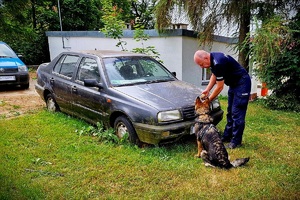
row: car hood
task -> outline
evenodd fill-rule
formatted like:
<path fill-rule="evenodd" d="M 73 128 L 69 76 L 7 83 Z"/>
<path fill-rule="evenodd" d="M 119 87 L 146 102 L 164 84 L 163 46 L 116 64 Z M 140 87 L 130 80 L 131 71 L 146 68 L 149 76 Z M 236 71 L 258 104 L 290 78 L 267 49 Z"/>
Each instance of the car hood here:
<path fill-rule="evenodd" d="M 139 101 L 147 104 L 157 109 L 162 110 L 160 109 L 167 110 L 174 109 L 189 106 L 193 106 L 195 100 L 197 96 L 201 94 L 201 89 L 191 84 L 181 81 L 171 81 L 169 82 L 165 82 L 146 84 L 130 86 L 126 86 L 116 87 L 114 89 L 130 97 Z"/>
<path fill-rule="evenodd" d="M 17 68 L 18 66 L 25 65 L 19 58 L 0 58 L 0 67 L 3 68 Z"/>

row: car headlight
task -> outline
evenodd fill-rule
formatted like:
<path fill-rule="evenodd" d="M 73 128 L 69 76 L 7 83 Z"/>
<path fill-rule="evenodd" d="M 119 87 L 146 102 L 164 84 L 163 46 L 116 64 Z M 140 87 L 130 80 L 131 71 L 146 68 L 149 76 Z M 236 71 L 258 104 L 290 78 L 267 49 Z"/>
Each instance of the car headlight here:
<path fill-rule="evenodd" d="M 164 122 L 176 120 L 180 120 L 182 118 L 181 115 L 180 111 L 178 110 L 169 110 L 171 111 L 167 111 L 159 112 L 158 115 L 158 122 Z"/>
<path fill-rule="evenodd" d="M 18 71 L 20 72 L 24 72 L 29 70 L 27 68 L 26 65 L 20 65 L 19 67 L 18 65 Z"/>

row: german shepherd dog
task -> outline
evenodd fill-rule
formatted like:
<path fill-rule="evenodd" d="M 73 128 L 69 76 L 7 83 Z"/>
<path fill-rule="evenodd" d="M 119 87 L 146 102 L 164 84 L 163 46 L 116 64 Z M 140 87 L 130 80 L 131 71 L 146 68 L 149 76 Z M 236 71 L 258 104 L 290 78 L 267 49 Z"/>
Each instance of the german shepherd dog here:
<path fill-rule="evenodd" d="M 196 118 L 195 129 L 194 129 L 197 140 L 198 152 L 196 156 L 203 159 L 205 166 L 225 168 L 225 169 L 229 169 L 233 167 L 237 167 L 245 165 L 249 161 L 250 157 L 237 159 L 231 162 L 229 160 L 227 151 L 222 141 L 221 140 L 219 132 L 212 122 L 212 119 L 209 114 L 210 110 L 210 105 L 209 98 L 204 95 L 198 96 L 195 103 L 195 110 L 198 117 Z"/>

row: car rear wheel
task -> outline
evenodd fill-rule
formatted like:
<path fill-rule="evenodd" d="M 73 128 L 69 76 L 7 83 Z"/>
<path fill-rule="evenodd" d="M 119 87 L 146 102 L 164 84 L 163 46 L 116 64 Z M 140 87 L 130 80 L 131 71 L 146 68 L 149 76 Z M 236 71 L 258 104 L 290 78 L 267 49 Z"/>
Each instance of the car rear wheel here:
<path fill-rule="evenodd" d="M 46 102 L 47 110 L 51 112 L 54 112 L 59 111 L 59 107 L 56 102 L 55 99 L 52 94 L 48 94 L 46 97 Z"/>
<path fill-rule="evenodd" d="M 141 145 L 141 143 L 136 133 L 134 128 L 131 123 L 128 119 L 127 117 L 123 116 L 119 116 L 115 121 L 114 126 L 116 133 L 116 134 L 119 138 L 123 138 L 126 134 L 127 132 L 128 134 L 128 139 L 130 143 L 135 144 L 139 146 Z"/>

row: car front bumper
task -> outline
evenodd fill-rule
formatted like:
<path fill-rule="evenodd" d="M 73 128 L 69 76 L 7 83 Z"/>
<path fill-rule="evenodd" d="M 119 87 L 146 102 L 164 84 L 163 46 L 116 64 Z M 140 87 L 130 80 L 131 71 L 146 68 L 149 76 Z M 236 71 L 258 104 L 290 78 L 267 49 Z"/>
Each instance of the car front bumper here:
<path fill-rule="evenodd" d="M 190 134 L 190 128 L 194 123 L 194 121 L 185 121 L 187 122 L 182 122 L 171 124 L 158 126 L 154 125 L 145 124 L 139 123 L 135 123 L 133 124 L 135 128 L 137 134 L 139 138 L 142 142 L 155 145 L 161 143 L 165 143 L 174 141 L 180 139 L 182 136 Z"/>
<path fill-rule="evenodd" d="M 150 144 L 155 144 L 173 142 L 181 138 L 182 136 L 192 134 L 191 127 L 195 124 L 195 120 L 191 120 L 189 121 L 179 122 L 166 125 L 156 126 L 158 125 L 152 125 L 140 123 L 133 123 L 135 129 L 140 141 Z M 222 120 L 223 116 L 223 110 L 218 110 L 220 111 L 215 112 L 211 115 L 214 120 L 214 124 L 218 123 Z"/>
<path fill-rule="evenodd" d="M 0 74 L 0 86 L 7 85 L 25 85 L 29 84 L 29 73 L 19 73 L 17 74 Z"/>

